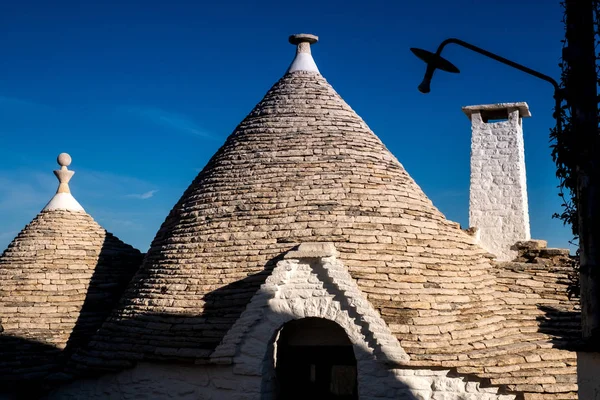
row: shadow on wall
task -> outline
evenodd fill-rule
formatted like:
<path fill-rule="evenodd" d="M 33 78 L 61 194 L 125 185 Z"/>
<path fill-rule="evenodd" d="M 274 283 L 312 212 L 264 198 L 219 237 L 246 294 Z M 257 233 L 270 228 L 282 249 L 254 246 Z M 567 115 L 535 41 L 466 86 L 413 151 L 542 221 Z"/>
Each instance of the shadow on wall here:
<path fill-rule="evenodd" d="M 176 350 L 170 355 L 158 356 L 154 353 L 152 360 L 144 359 L 135 362 L 129 359 L 129 365 L 132 369 L 111 373 L 96 371 L 103 375 L 86 381 L 77 382 L 57 389 L 49 398 L 65 399 L 78 398 L 100 399 L 109 397 L 122 398 L 169 398 L 175 393 L 185 393 L 182 398 L 196 399 L 201 398 L 226 399 L 248 398 L 265 400 L 326 399 L 348 400 L 363 399 L 393 399 L 416 400 L 422 398 L 431 398 L 433 383 L 431 376 L 420 376 L 411 369 L 399 370 L 374 359 L 372 354 L 359 346 L 353 346 L 345 334 L 343 338 L 347 343 L 327 337 L 324 343 L 306 342 L 307 337 L 315 338 L 315 332 L 296 330 L 283 341 L 278 340 L 287 323 L 271 337 L 263 338 L 271 343 L 267 352 L 255 356 L 255 360 L 264 366 L 260 375 L 236 373 L 237 362 L 232 365 L 206 364 L 207 360 L 199 361 L 200 365 L 194 364 L 194 359 L 183 361 Z M 132 322 L 148 324 L 150 320 L 160 320 L 183 324 L 196 321 L 196 317 L 164 314 L 152 315 L 138 315 Z M 177 339 L 170 342 L 173 350 L 182 345 Z M 117 361 L 107 353 L 106 366 Z M 119 343 L 114 343 L 113 350 L 117 356 L 121 348 Z M 290 324 L 307 321 L 314 318 L 293 319 Z M 437 376 L 443 379 L 447 375 L 443 371 Z M 327 321 L 343 332 L 335 322 Z M 281 315 L 275 313 L 269 317 L 276 318 Z M 275 365 L 275 358 L 279 358 L 279 364 Z M 274 357 L 276 350 L 282 350 Z"/>
<path fill-rule="evenodd" d="M 433 391 L 431 376 L 417 376 L 413 370 L 406 370 L 406 376 L 400 376 L 378 361 L 364 362 L 371 359 L 371 355 L 365 351 L 355 349 L 351 359 L 361 360 L 368 371 L 359 372 L 353 380 L 352 364 L 345 358 L 329 359 L 325 356 L 338 356 L 347 349 L 342 346 L 338 349 L 334 346 L 323 346 L 324 351 L 314 361 L 305 356 L 314 355 L 318 349 L 308 347 L 309 353 L 305 355 L 301 365 L 289 372 L 305 372 L 287 384 L 285 395 L 278 395 L 271 390 L 265 390 L 262 377 L 235 373 L 236 365 L 198 364 L 163 360 L 149 362 L 141 360 L 133 368 L 115 373 L 104 373 L 96 378 L 77 381 L 54 390 L 45 398 L 52 399 L 90 399 L 121 398 L 158 399 L 176 397 L 184 399 L 216 399 L 223 400 L 238 399 L 285 400 L 328 399 L 347 400 L 402 399 L 407 400 L 430 399 Z M 281 371 L 285 375 L 275 376 L 271 384 L 281 388 L 277 380 L 286 378 L 285 371 Z M 360 396 L 346 389 L 357 382 Z M 293 356 L 306 349 L 301 346 L 286 355 Z M 322 388 L 330 389 L 328 395 L 323 395 Z M 256 357 L 260 362 L 263 356 L 269 357 L 267 353 Z M 312 382 L 312 387 L 302 385 Z M 419 381 L 419 386 L 415 387 L 415 381 Z M 311 369 L 311 363 L 317 368 Z M 172 316 L 162 315 L 163 318 Z M 443 379 L 444 373 L 439 377 Z"/>
<path fill-rule="evenodd" d="M 204 296 L 204 310 L 202 314 L 140 314 L 127 318 L 122 322 L 105 322 L 103 337 L 95 336 L 94 341 L 101 341 L 106 364 L 118 368 L 135 366 L 134 360 L 123 358 L 134 349 L 143 353 L 141 358 L 135 357 L 135 361 L 182 362 L 185 358 L 192 369 L 194 360 L 208 358 L 211 352 L 238 319 L 260 286 L 270 274 L 274 266 L 283 256 L 270 259 L 261 271 L 212 291 Z M 85 346 L 89 338 L 100 326 L 118 300 L 141 261 L 140 253 L 124 257 L 110 237 L 105 243 L 93 274 L 83 307 L 64 352 L 52 346 L 25 338 L 12 336 L 7 332 L 0 335 L 0 379 L 10 385 L 23 380 L 40 380 L 63 370 L 65 360 L 78 349 Z M 373 354 L 358 346 L 352 346 L 358 366 L 357 382 L 362 398 L 389 398 L 415 400 L 433 392 L 434 386 L 431 376 L 420 376 L 410 369 L 397 369 L 373 359 Z M 539 332 L 551 335 L 554 347 L 570 349 L 579 337 L 579 313 L 566 308 L 562 309 L 543 306 L 537 307 L 546 314 L 538 318 Z M 341 290 L 325 276 L 319 276 L 320 281 L 367 339 L 369 327 L 348 299 L 340 295 Z M 277 350 L 277 339 L 278 332 L 270 332 L 272 350 L 259 356 L 270 363 L 272 371 L 263 370 L 263 377 L 269 374 L 277 380 L 274 358 Z M 164 382 L 153 382 L 152 385 L 160 385 L 166 396 L 182 379 L 174 367 L 165 377 Z M 122 394 L 135 395 L 141 386 L 113 384 L 112 388 Z M 304 361 L 304 380 L 319 379 L 317 370 L 312 370 L 310 359 Z M 276 382 L 262 398 L 275 400 L 277 388 Z M 35 398 L 36 394 L 21 387 L 21 398 Z M 348 369 L 337 369 L 337 379 L 348 379 Z M 196 385 L 193 392 L 201 396 L 209 387 Z M 110 341 L 112 329 L 120 331 L 119 341 Z M 341 390 L 337 399 L 353 399 L 350 394 Z M 317 356 L 319 362 L 328 362 L 314 348 L 310 351 Z M 210 390 L 239 390 L 235 387 L 227 388 L 214 387 Z M 368 346 L 376 349 L 377 343 L 369 340 Z M 274 310 L 269 317 L 280 319 Z M 322 378 L 331 388 L 331 379 Z M 439 371 L 442 378 L 446 376 L 445 371 Z M 149 336 L 152 344 L 146 345 Z M 210 366 L 216 370 L 224 367 Z M 86 358 L 85 350 L 80 357 Z M 169 296 L 167 287 L 164 296 Z M 4 372 L 10 370 L 12 375 Z"/>
<path fill-rule="evenodd" d="M 112 318 L 102 324 L 102 330 L 91 337 L 90 346 L 80 346 L 80 350 L 73 352 L 67 371 L 81 377 L 88 377 L 97 375 L 96 363 L 103 366 L 99 370 L 116 371 L 134 366 L 137 361 L 151 361 L 193 364 L 196 359 L 207 359 L 226 333 L 238 319 L 258 289 L 265 281 L 276 263 L 284 257 L 282 255 L 268 261 L 260 272 L 228 284 L 204 295 L 202 299 L 188 298 L 182 299 L 187 303 L 197 303 L 197 307 L 188 305 L 187 309 L 193 311 L 178 313 L 142 313 L 121 315 L 118 311 L 113 314 Z M 163 286 L 157 300 L 171 300 L 168 286 Z M 134 281 L 154 279 L 140 270 Z M 131 299 L 122 299 L 126 303 Z"/>
<path fill-rule="evenodd" d="M 417 400 L 415 393 L 424 392 L 422 398 L 428 398 L 432 390 L 431 383 L 427 377 L 415 377 L 413 369 L 393 370 L 390 366 L 375 360 L 372 353 L 351 343 L 344 329 L 333 321 L 322 318 L 307 317 L 289 321 L 273 334 L 263 361 L 261 384 L 261 400 L 288 399 L 292 400 L 311 399 L 326 399 L 355 400 L 366 398 L 379 398 Z M 412 388 L 408 386 L 407 380 L 413 384 Z"/>
<path fill-rule="evenodd" d="M 87 343 L 113 309 L 135 272 L 140 266 L 143 256 L 138 250 L 121 242 L 109 233 L 107 233 L 99 254 L 98 260 L 90 279 L 84 302 L 64 349 L 52 344 L 51 340 L 60 340 L 64 327 L 34 327 L 29 328 L 17 327 L 11 328 L 10 316 L 1 316 L 6 330 L 0 330 L 0 393 L 11 393 L 14 398 L 32 399 L 38 397 L 47 389 L 58 382 L 63 381 L 68 377 L 62 374 L 70 354 Z M 34 308 L 41 305 L 31 302 L 14 302 L 5 304 L 12 307 Z M 40 318 L 51 318 L 60 320 L 68 317 L 67 313 L 55 314 L 39 314 Z M 60 292 L 61 297 L 68 296 L 68 293 Z M 52 293 L 48 297 L 52 303 Z M 27 325 L 35 325 L 35 320 Z M 18 335 L 14 334 L 16 330 L 20 331 Z M 62 303 L 50 304 L 60 306 Z"/>
<path fill-rule="evenodd" d="M 183 314 L 162 313 L 126 315 L 120 320 L 118 314 L 104 324 L 101 332 L 92 339 L 91 347 L 75 353 L 72 358 L 73 371 L 81 377 L 89 377 L 95 379 L 98 394 L 112 392 L 121 396 L 155 397 L 168 396 L 184 387 L 190 398 L 204 398 L 210 394 L 215 398 L 231 399 L 241 391 L 252 398 L 270 399 L 285 398 L 276 394 L 279 380 L 290 376 L 289 370 L 283 372 L 283 378 L 276 376 L 273 356 L 277 336 L 283 325 L 260 338 L 265 344 L 271 340 L 268 350 L 261 345 L 260 352 L 251 357 L 260 366 L 249 375 L 235 369 L 240 365 L 223 365 L 207 364 L 208 359 L 223 337 L 233 326 L 278 262 L 283 259 L 283 254 L 268 261 L 261 271 L 207 293 L 203 298 L 203 310 L 194 314 L 190 312 Z M 414 370 L 406 370 L 404 375 L 392 370 L 392 366 L 376 360 L 366 347 L 350 345 L 348 336 L 344 332 L 345 345 L 340 347 L 335 343 L 322 343 L 302 348 L 294 347 L 294 341 L 303 336 L 302 331 L 297 331 L 284 358 L 304 356 L 302 367 L 287 362 L 295 368 L 302 368 L 298 377 L 286 391 L 286 399 L 305 398 L 307 384 L 313 383 L 322 390 L 329 388 L 334 392 L 322 398 L 356 400 L 358 394 L 347 391 L 347 383 L 352 381 L 352 358 L 355 364 L 355 379 L 362 398 L 387 398 L 417 400 L 408 383 L 419 382 L 418 390 L 431 393 L 431 378 L 415 376 Z M 322 278 L 325 288 L 347 313 L 352 324 L 364 335 L 369 327 L 349 301 L 338 296 L 341 289 Z M 301 320 L 272 310 L 265 318 Z M 166 287 L 163 294 L 168 299 L 170 289 Z M 266 389 L 264 380 L 265 376 L 271 381 Z M 201 378 L 201 374 L 208 374 L 211 379 Z M 76 382 L 72 386 L 81 388 L 82 384 Z M 326 320 L 343 331 L 336 323 Z M 105 375 L 96 381 L 97 374 Z M 62 388 L 55 393 L 60 397 Z M 117 374 L 106 375 L 111 370 Z M 129 371 L 117 372 L 132 367 Z M 222 373 L 228 374 L 224 380 Z M 315 363 L 310 362 L 313 355 Z"/>
<path fill-rule="evenodd" d="M 223 337 L 231 328 L 238 319 L 252 298 L 271 273 L 276 264 L 283 259 L 285 252 L 271 259 L 265 264 L 263 270 L 255 274 L 250 275 L 240 280 L 233 282 L 206 294 L 203 299 L 205 302 L 203 315 L 206 319 L 207 328 L 210 332 L 213 339 L 208 348 L 212 350 L 218 345 Z"/>
<path fill-rule="evenodd" d="M 0 336 L 0 381 L 1 389 L 0 396 L 9 394 L 9 398 L 24 399 L 36 399 L 44 392 L 44 379 L 60 370 L 62 366 L 61 350 L 53 346 L 37 341 L 8 335 L 3 332 Z"/>
<path fill-rule="evenodd" d="M 144 254 L 130 246 L 125 244 L 111 234 L 107 232 L 97 263 L 90 281 L 84 302 L 74 327 L 67 343 L 64 353 L 67 357 L 76 350 L 86 345 L 94 334 L 102 325 L 118 302 L 136 272 L 142 264 Z"/>
<path fill-rule="evenodd" d="M 262 271 L 224 286 L 206 294 L 204 298 L 205 304 L 202 316 L 206 319 L 206 326 L 216 340 L 209 344 L 209 349 L 214 349 L 220 342 L 222 337 L 228 332 L 244 311 L 251 300 L 271 273 L 276 264 L 283 259 L 286 252 L 268 261 Z M 373 329 L 357 308 L 348 297 L 344 296 L 344 290 L 338 286 L 323 268 L 316 268 L 314 272 L 332 297 L 332 301 L 339 302 L 341 310 L 346 311 L 348 315 L 359 328 L 361 333 L 368 342 L 369 347 L 381 352 L 381 346 L 369 331 Z"/>
<path fill-rule="evenodd" d="M 583 344 L 581 336 L 581 312 L 573 310 L 572 307 L 554 307 L 538 305 L 537 308 L 545 314 L 537 317 L 538 327 L 539 332 L 549 335 L 551 342 L 555 348 L 573 351 L 579 350 Z"/>

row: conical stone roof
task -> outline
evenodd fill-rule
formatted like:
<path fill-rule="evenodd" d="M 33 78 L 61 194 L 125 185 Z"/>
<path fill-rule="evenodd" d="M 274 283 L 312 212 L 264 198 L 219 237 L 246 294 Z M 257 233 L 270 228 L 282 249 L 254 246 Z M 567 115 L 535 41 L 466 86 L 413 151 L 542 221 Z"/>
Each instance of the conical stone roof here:
<path fill-rule="evenodd" d="M 106 231 L 88 215 L 70 193 L 68 182 L 73 173 L 66 168 L 70 163 L 70 157 L 64 153 L 58 158 L 61 169 L 55 172 L 61 183 L 57 193 L 44 209 L 19 233 L 0 257 L 0 322 L 3 330 L 0 334 L 0 374 L 3 387 L 21 379 L 42 378 L 61 369 L 66 348 L 68 353 L 86 343 L 94 332 L 98 329 L 118 300 L 129 281 L 142 261 L 142 254 Z"/>
<path fill-rule="evenodd" d="M 291 40 L 299 49 L 290 68 L 232 133 L 172 209 L 155 238 L 144 263 L 117 308 L 86 349 L 72 356 L 79 371 L 104 371 L 133 365 L 136 361 L 161 360 L 202 363 L 217 362 L 230 356 L 256 315 L 257 304 L 248 305 L 268 276 L 275 282 L 282 277 L 272 275 L 273 267 L 296 245 L 309 242 L 332 242 L 338 252 L 339 268 L 346 268 L 356 284 L 345 284 L 345 300 L 350 303 L 366 298 L 382 319 L 409 359 L 401 364 L 417 368 L 446 368 L 479 380 L 481 385 L 491 384 L 525 399 L 576 399 L 576 354 L 559 345 L 553 327 L 564 322 L 547 322 L 568 310 L 575 318 L 577 302 L 566 298 L 566 280 L 544 260 L 524 256 L 532 265 L 492 264 L 486 252 L 455 223 L 446 220 L 372 131 L 321 76 L 311 56 L 309 44 L 317 39 L 309 35 L 296 35 Z M 356 318 L 369 326 L 379 319 L 364 314 Z M 548 306 L 559 302 L 562 311 L 547 311 Z M 316 300 L 296 296 L 301 305 Z M 302 280 L 293 284 L 304 288 Z"/>
<path fill-rule="evenodd" d="M 171 211 L 155 237 L 144 263 L 124 295 L 120 306 L 91 343 L 89 351 L 80 357 L 81 365 L 128 365 L 128 360 L 157 359 L 195 359 L 208 357 L 245 308 L 248 302 L 283 253 L 304 242 L 333 242 L 349 272 L 413 359 L 439 365 L 439 360 L 454 360 L 477 336 L 476 331 L 499 322 L 493 312 L 499 307 L 492 295 L 494 281 L 488 256 L 457 224 L 446 219 L 378 138 L 317 70 L 305 40 L 297 47 L 304 60 L 296 59 L 288 71 L 237 127 L 192 183 Z M 456 342 L 450 343 L 449 328 L 462 334 Z"/>

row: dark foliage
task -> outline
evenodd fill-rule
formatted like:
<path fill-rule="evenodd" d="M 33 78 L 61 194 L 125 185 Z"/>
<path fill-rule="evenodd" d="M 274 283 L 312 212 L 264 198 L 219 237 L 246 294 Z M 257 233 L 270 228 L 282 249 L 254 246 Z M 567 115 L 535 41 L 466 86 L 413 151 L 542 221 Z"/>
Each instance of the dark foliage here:
<path fill-rule="evenodd" d="M 577 167 L 578 157 L 585 153 L 581 147 L 586 145 L 578 140 L 573 131 L 571 108 L 565 98 L 569 98 L 569 89 L 571 85 L 569 81 L 571 67 L 566 57 L 560 60 L 561 75 L 560 84 L 562 101 L 560 109 L 554 109 L 554 116 L 557 121 L 557 126 L 550 131 L 551 154 L 557 168 L 556 175 L 559 180 L 559 195 L 562 201 L 562 211 L 553 214 L 553 218 L 561 219 L 564 224 L 570 226 L 573 234 L 572 244 L 578 245 L 579 239 L 578 231 L 577 188 Z M 569 290 L 569 295 L 573 297 L 579 296 L 579 252 L 578 250 L 572 278 L 572 284 Z M 595 25 L 595 40 L 597 44 L 600 37 L 600 0 L 593 0 Z M 597 77 L 596 84 L 600 86 L 600 69 L 597 64 Z M 566 39 L 562 41 L 563 47 L 563 55 L 569 44 Z M 566 3 L 562 0 L 561 5 L 566 12 Z M 566 28 L 566 13 L 562 19 Z M 556 128 L 562 124 L 562 131 Z M 597 54 L 596 59 L 600 58 Z"/>

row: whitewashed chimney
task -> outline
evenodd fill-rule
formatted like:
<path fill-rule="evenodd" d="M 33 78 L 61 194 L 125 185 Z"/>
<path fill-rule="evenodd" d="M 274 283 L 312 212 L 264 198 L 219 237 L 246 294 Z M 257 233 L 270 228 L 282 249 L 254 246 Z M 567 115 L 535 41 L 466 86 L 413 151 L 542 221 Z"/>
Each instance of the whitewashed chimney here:
<path fill-rule="evenodd" d="M 516 255 L 516 251 L 511 250 L 511 246 L 517 241 L 530 239 L 530 231 L 522 123 L 522 118 L 531 116 L 528 106 L 525 102 L 517 102 L 462 107 L 472 123 L 471 159 L 469 226 L 478 229 L 479 242 L 483 247 L 502 261 L 512 260 Z"/>

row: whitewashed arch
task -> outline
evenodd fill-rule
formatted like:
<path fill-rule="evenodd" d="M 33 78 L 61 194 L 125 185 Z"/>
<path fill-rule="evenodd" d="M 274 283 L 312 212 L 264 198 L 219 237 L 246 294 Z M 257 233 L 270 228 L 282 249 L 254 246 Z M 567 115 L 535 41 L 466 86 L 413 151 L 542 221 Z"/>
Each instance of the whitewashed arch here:
<path fill-rule="evenodd" d="M 283 261 L 279 261 L 269 277 L 257 292 L 245 310 L 212 355 L 212 362 L 233 364 L 233 372 L 237 374 L 257 377 L 257 385 L 264 385 L 263 379 L 273 375 L 273 344 L 274 337 L 284 324 L 290 321 L 309 317 L 326 319 L 336 323 L 343 329 L 353 346 L 359 374 L 359 393 L 368 383 L 360 377 L 366 377 L 378 369 L 386 370 L 385 363 L 392 362 L 397 365 L 408 361 L 408 357 L 383 320 L 362 293 L 344 266 L 335 256 L 335 249 L 330 249 L 324 257 L 317 257 L 315 252 L 306 251 L 312 247 L 302 244 L 297 252 L 290 252 Z M 364 370 L 370 374 L 360 373 Z"/>

